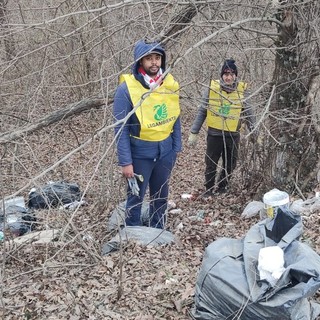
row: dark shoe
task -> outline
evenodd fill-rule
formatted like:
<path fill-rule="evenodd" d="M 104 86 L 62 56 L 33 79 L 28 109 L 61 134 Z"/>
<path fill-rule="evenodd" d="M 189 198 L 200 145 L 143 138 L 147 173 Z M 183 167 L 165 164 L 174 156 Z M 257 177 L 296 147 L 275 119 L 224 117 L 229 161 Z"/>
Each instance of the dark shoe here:
<path fill-rule="evenodd" d="M 201 197 L 204 199 L 207 199 L 213 196 L 214 195 L 212 191 L 213 190 L 207 190 L 207 191 L 203 193 Z"/>
<path fill-rule="evenodd" d="M 216 191 L 216 193 L 222 194 L 227 192 L 228 190 L 228 188 L 226 187 L 221 187 L 223 188 L 218 188 Z"/>

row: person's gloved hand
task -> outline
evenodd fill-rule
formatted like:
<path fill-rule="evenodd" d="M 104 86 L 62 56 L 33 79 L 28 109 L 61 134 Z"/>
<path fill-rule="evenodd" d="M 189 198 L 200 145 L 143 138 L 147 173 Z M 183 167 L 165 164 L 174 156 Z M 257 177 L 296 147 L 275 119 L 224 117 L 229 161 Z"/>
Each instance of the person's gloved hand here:
<path fill-rule="evenodd" d="M 199 136 L 198 138 L 198 134 L 190 133 L 189 137 L 188 138 L 188 145 L 193 147 L 197 144 Z"/>
<path fill-rule="evenodd" d="M 129 188 L 130 188 L 133 195 L 139 196 L 139 193 L 140 189 L 137 182 L 136 177 L 132 177 L 134 178 L 127 178 L 129 186 Z"/>

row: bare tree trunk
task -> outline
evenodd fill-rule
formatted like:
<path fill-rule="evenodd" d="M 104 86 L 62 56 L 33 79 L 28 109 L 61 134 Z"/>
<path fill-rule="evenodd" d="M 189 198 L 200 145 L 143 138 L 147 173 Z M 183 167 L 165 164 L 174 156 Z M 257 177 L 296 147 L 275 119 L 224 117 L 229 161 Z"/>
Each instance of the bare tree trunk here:
<path fill-rule="evenodd" d="M 319 40 L 315 36 L 319 30 L 308 22 L 319 16 L 319 2 L 315 1 L 302 5 L 297 1 L 291 1 L 284 6 L 279 8 L 277 18 L 284 24 L 278 27 L 279 35 L 278 39 L 273 80 L 276 89 L 274 99 L 270 108 L 269 167 L 270 182 L 271 186 L 293 191 L 310 190 L 314 185 L 319 165 L 319 132 L 315 126 L 319 126 L 312 115 L 315 108 L 319 109 L 313 95 L 308 93 L 312 83 L 313 91 L 320 86 L 319 79 Z"/>

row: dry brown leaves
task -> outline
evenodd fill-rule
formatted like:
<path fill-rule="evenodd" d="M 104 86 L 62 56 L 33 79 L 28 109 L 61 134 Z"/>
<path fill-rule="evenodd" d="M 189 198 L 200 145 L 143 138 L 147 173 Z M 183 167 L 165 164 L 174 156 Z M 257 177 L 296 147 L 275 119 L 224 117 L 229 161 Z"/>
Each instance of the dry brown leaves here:
<path fill-rule="evenodd" d="M 52 180 L 63 177 L 72 182 L 79 182 L 82 189 L 86 188 L 86 199 L 89 205 L 74 212 L 61 211 L 57 209 L 37 211 L 38 229 L 57 228 L 64 230 L 64 238 L 46 245 L 31 244 L 7 247 L 2 246 L 1 267 L 1 316 L 7 320 L 24 319 L 68 319 L 72 320 L 85 319 L 117 319 L 148 320 L 167 319 L 182 320 L 189 319 L 189 313 L 192 307 L 195 284 L 205 249 L 211 242 L 221 237 L 242 238 L 249 228 L 258 221 L 258 216 L 244 221 L 240 216 L 247 202 L 252 200 L 244 190 L 236 182 L 230 192 L 223 195 L 218 195 L 207 201 L 181 199 L 182 193 L 198 193 L 203 191 L 203 181 L 205 138 L 194 151 L 186 146 L 188 128 L 185 124 L 184 150 L 179 156 L 171 181 L 171 189 L 170 198 L 181 211 L 177 213 L 168 213 L 168 229 L 174 233 L 176 240 L 173 244 L 160 247 L 142 247 L 132 242 L 126 247 L 107 256 L 100 256 L 101 246 L 113 236 L 106 228 L 108 218 L 115 205 L 123 200 L 123 182 L 115 166 L 109 164 L 106 174 L 114 182 L 106 184 L 105 189 L 101 190 L 101 175 L 94 170 L 101 155 L 94 144 L 49 173 Z M 80 131 L 91 133 L 93 129 L 88 123 L 77 118 L 78 126 L 58 126 L 39 140 L 36 136 L 20 159 L 24 166 L 29 165 L 30 176 L 46 166 L 47 160 L 51 163 L 80 143 Z M 320 253 L 320 244 L 318 235 L 319 215 L 315 213 L 304 221 L 305 226 L 304 239 L 310 243 Z M 20 177 L 3 192 L 10 194 L 24 175 L 21 170 Z M 42 145 L 37 145 L 37 141 L 42 141 Z M 198 219 L 200 215 L 205 219 Z M 77 136 L 78 142 L 73 139 Z M 34 159 L 37 155 L 36 165 Z"/>

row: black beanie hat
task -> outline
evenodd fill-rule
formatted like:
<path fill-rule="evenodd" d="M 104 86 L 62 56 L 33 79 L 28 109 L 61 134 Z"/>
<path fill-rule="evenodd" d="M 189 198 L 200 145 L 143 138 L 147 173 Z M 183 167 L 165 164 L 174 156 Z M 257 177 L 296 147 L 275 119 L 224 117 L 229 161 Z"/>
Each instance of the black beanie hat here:
<path fill-rule="evenodd" d="M 238 73 L 237 66 L 236 67 L 235 60 L 231 59 L 227 59 L 223 64 L 221 71 L 221 78 L 224 73 L 232 71 L 237 77 Z"/>

